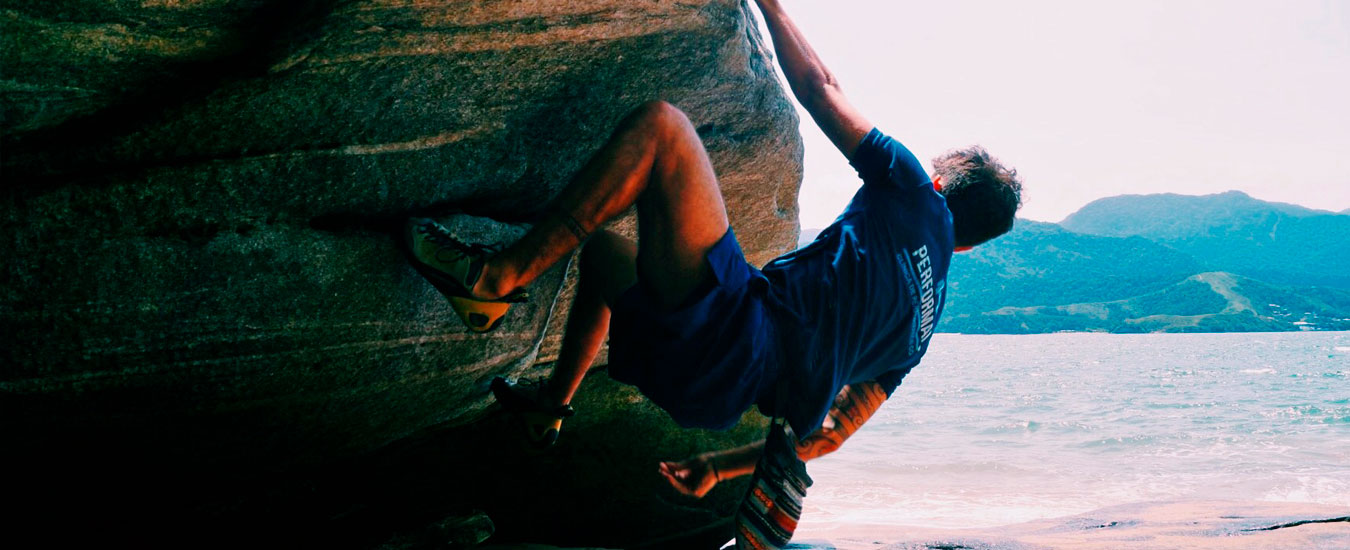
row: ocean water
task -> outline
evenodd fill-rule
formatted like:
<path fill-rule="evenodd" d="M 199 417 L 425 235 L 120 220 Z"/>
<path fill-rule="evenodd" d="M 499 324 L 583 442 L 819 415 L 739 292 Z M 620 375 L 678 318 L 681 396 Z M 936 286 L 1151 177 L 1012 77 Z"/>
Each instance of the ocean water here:
<path fill-rule="evenodd" d="M 1219 499 L 1308 502 L 1350 506 L 1350 332 L 1325 333 L 1132 335 L 1060 334 L 1020 336 L 936 335 L 927 356 L 870 422 L 838 451 L 808 465 L 815 482 L 806 499 L 799 537 L 810 537 L 813 530 L 858 524 L 952 528 L 987 527 L 1086 512 L 1106 506 L 1145 501 Z"/>

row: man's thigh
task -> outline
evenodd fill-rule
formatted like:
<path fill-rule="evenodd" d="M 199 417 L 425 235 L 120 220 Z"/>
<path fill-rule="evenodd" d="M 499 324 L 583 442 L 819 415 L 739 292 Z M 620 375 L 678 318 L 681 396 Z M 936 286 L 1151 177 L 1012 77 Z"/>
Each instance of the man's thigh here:
<path fill-rule="evenodd" d="M 685 117 L 679 116 L 679 122 L 668 136 L 647 188 L 638 201 L 638 240 L 637 271 L 644 284 L 657 295 L 663 306 L 674 307 L 684 302 L 698 289 L 707 284 L 713 276 L 705 259 L 708 252 L 726 233 L 729 226 L 721 192 L 712 165 L 695 130 Z"/>

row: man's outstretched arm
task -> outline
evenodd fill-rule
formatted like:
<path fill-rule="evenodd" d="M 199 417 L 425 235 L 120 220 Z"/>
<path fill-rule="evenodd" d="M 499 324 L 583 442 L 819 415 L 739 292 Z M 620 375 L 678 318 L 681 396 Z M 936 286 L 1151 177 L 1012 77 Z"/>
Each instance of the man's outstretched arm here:
<path fill-rule="evenodd" d="M 887 394 L 878 382 L 865 382 L 847 386 L 839 393 L 821 428 L 799 441 L 796 448 L 798 455 L 802 460 L 807 461 L 835 451 L 869 419 L 887 399 Z"/>
<path fill-rule="evenodd" d="M 874 127 L 846 98 L 833 74 L 827 68 L 780 5 L 779 0 L 756 0 L 765 18 L 780 65 L 795 96 L 826 135 L 850 161 L 863 138 Z"/>
<path fill-rule="evenodd" d="M 888 397 L 881 385 L 874 381 L 847 386 L 839 393 L 822 427 L 797 443 L 796 450 L 802 460 L 809 461 L 836 450 L 876 412 Z M 701 454 L 682 462 L 662 462 L 658 470 L 679 491 L 701 498 L 720 481 L 751 474 L 763 449 L 764 441 L 759 441 L 739 448 Z"/>

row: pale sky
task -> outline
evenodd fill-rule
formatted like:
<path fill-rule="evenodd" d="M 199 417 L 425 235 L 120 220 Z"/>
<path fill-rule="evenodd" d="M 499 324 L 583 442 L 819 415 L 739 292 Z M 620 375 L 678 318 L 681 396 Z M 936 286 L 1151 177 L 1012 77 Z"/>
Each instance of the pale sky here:
<path fill-rule="evenodd" d="M 1208 194 L 1237 189 L 1261 199 L 1338 211 L 1350 207 L 1350 0 L 1222 1 L 1218 0 L 1036 1 L 783 0 L 784 6 L 840 81 L 847 95 L 878 127 L 907 145 L 924 162 L 947 149 L 978 142 L 1022 173 L 1026 183 L 1024 217 L 1056 222 L 1095 198 L 1130 193 Z M 800 197 L 803 228 L 821 228 L 833 221 L 860 184 L 854 172 L 803 112 L 807 172 Z"/>

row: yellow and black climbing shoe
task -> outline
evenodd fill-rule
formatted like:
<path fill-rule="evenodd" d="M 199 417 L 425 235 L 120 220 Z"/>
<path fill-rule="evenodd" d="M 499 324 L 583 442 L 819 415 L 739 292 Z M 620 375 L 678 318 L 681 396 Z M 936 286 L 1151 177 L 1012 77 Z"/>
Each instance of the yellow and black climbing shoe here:
<path fill-rule="evenodd" d="M 556 443 L 563 419 L 573 416 L 575 412 L 570 405 L 564 405 L 554 408 L 545 407 L 538 403 L 538 394 L 542 388 L 543 382 L 524 379 L 514 382 L 501 377 L 495 377 L 490 386 L 496 399 L 504 408 L 517 416 L 523 423 L 528 441 L 536 448 L 546 448 Z"/>
<path fill-rule="evenodd" d="M 433 220 L 422 218 L 409 219 L 404 231 L 406 250 L 415 269 L 448 298 L 453 309 L 470 330 L 477 332 L 487 332 L 498 326 L 512 304 L 528 301 L 528 293 L 520 290 L 498 300 L 485 300 L 473 297 L 471 290 L 481 276 L 486 260 L 497 251 L 492 247 L 479 244 L 466 244 L 454 238 L 448 229 Z"/>

